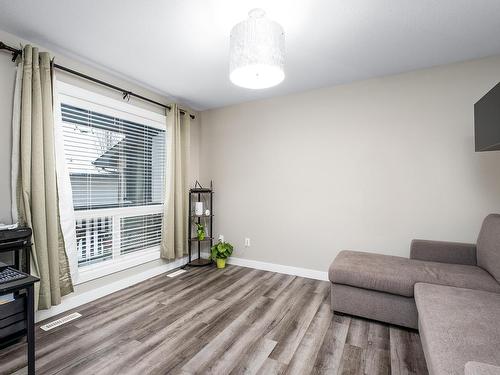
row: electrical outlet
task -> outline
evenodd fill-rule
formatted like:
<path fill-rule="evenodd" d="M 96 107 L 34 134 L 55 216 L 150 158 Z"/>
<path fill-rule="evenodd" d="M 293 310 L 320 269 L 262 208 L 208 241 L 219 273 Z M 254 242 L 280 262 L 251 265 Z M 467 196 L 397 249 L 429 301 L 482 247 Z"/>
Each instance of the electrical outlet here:
<path fill-rule="evenodd" d="M 245 238 L 245 247 L 250 247 L 250 238 Z"/>
<path fill-rule="evenodd" d="M 224 242 L 224 235 L 220 234 L 218 237 L 218 239 L 220 242 Z"/>

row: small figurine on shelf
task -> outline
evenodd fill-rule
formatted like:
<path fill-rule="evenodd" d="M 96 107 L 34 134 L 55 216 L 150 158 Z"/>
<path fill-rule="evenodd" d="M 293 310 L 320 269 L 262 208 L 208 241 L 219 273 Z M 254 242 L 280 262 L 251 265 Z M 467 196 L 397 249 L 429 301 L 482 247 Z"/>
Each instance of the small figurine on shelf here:
<path fill-rule="evenodd" d="M 204 225 L 200 223 L 195 223 L 195 225 L 197 228 L 197 234 L 198 240 L 203 240 L 206 238 L 206 234 Z"/>

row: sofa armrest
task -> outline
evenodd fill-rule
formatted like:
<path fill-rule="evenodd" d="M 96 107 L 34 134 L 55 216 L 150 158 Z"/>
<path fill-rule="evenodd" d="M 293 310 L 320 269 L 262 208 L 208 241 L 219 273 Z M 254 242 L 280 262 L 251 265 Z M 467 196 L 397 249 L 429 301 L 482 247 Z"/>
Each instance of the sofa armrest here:
<path fill-rule="evenodd" d="M 476 254 L 476 245 L 472 244 L 452 242 L 424 240 L 414 239 L 411 244 L 410 251 L 410 259 L 446 263 L 469 265 L 477 265 Z"/>
<path fill-rule="evenodd" d="M 500 367 L 493 365 L 483 363 L 479 362 L 470 361 L 465 364 L 465 375 L 500 375 Z"/>

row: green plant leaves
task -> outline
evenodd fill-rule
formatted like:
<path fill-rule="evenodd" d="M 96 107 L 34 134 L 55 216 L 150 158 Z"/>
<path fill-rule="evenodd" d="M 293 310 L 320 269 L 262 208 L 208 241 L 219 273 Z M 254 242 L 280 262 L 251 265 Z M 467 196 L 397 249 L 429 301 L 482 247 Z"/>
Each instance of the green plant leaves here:
<path fill-rule="evenodd" d="M 233 247 L 230 243 L 224 242 L 218 242 L 218 243 L 211 247 L 211 259 L 226 259 L 231 256 L 233 251 Z"/>
<path fill-rule="evenodd" d="M 195 223 L 197 230 L 197 236 L 199 240 L 204 240 L 206 236 L 205 229 L 205 228 L 202 224 L 196 223 Z"/>

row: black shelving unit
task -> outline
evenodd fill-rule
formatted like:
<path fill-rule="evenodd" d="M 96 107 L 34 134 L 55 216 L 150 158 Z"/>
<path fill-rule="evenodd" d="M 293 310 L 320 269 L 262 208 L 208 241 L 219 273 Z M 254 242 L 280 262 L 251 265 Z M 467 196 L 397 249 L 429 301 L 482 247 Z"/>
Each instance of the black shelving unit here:
<path fill-rule="evenodd" d="M 201 257 L 202 248 L 207 248 L 208 252 L 213 245 L 213 219 L 214 215 L 213 210 L 213 186 L 211 181 L 210 188 L 203 188 L 197 183 L 196 187 L 189 190 L 189 207 L 188 230 L 188 246 L 189 260 L 187 265 L 198 267 L 211 265 L 213 261 Z M 206 237 L 202 240 L 198 239 L 195 231 L 193 234 L 193 225 L 202 223 L 206 229 Z M 195 215 L 195 202 L 200 202 L 204 202 L 203 213 L 202 215 Z M 198 258 L 193 260 L 192 257 L 193 247 L 198 254 Z M 209 215 L 205 215 L 205 210 L 207 209 L 211 210 Z"/>

